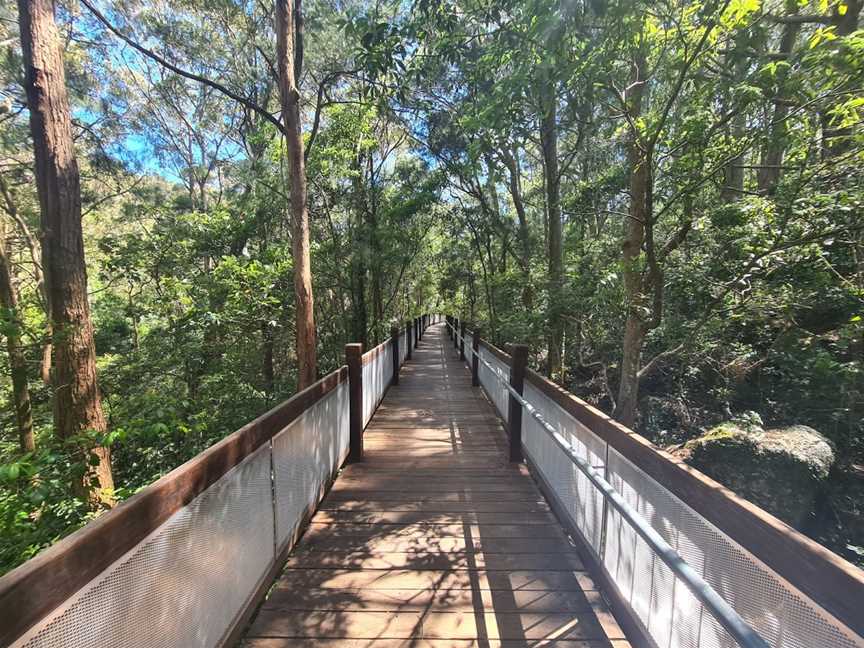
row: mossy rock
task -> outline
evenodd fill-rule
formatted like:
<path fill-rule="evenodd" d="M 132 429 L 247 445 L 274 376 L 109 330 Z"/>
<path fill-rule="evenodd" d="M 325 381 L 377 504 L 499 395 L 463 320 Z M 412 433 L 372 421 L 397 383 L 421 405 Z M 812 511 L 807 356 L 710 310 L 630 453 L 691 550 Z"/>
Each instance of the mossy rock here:
<path fill-rule="evenodd" d="M 814 429 L 803 425 L 794 425 L 780 428 L 766 429 L 753 425 L 743 425 L 737 422 L 726 422 L 710 430 L 701 437 L 688 443 L 686 447 L 689 452 L 688 463 L 762 508 L 799 529 L 813 512 L 817 494 L 827 478 L 835 459 L 834 449 L 830 441 Z"/>

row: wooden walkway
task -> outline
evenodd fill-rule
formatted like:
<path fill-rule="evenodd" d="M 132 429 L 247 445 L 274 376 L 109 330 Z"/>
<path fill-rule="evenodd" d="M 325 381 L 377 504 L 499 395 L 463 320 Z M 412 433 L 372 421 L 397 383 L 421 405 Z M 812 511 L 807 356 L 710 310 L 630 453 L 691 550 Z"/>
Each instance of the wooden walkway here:
<path fill-rule="evenodd" d="M 473 388 L 465 365 L 459 361 L 442 324 L 431 327 L 400 374 L 400 385 L 391 388 L 365 431 L 365 462 L 348 466 L 334 484 L 251 627 L 243 644 L 251 648 L 326 647 L 402 648 L 558 646 L 573 648 L 629 647 L 561 527 L 524 467 L 507 464 L 505 432 L 480 388 Z"/>

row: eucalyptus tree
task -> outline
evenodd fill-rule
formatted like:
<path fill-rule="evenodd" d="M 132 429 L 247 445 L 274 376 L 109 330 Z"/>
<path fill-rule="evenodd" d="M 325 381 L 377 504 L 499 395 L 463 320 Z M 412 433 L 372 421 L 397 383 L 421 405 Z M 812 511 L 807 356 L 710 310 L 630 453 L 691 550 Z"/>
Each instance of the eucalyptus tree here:
<path fill-rule="evenodd" d="M 43 263 L 49 293 L 54 341 L 54 432 L 61 438 L 84 444 L 85 451 L 95 457 L 94 476 L 98 483 L 96 499 L 110 503 L 114 498 L 110 448 L 97 442 L 108 431 L 97 380 L 95 349 L 87 290 L 87 274 L 82 233 L 80 180 L 72 134 L 72 127 L 64 67 L 62 43 L 54 19 L 54 4 L 47 0 L 20 0 L 18 6 L 26 88 L 34 153 L 37 187 L 41 212 Z M 86 492 L 91 488 L 89 472 L 78 486 Z"/>
<path fill-rule="evenodd" d="M 266 67 L 280 87 L 281 119 L 277 118 L 268 106 L 259 104 L 256 91 L 260 84 L 260 74 L 254 74 L 221 81 L 222 67 L 205 58 L 197 60 L 198 71 L 193 71 L 174 61 L 183 60 L 171 53 L 161 53 L 149 47 L 117 26 L 89 0 L 82 0 L 82 4 L 110 31 L 142 55 L 180 76 L 213 89 L 271 123 L 285 139 L 289 164 L 289 211 L 291 218 L 295 313 L 295 348 L 298 370 L 298 386 L 302 389 L 317 378 L 317 346 L 315 330 L 310 256 L 309 221 L 306 193 L 305 154 L 303 148 L 300 102 L 301 94 L 300 80 L 303 58 L 303 22 L 302 5 L 277 0 L 273 14 L 266 12 L 262 32 L 271 34 L 275 43 L 261 44 L 255 29 L 240 45 L 239 50 L 252 49 L 260 54 L 260 63 Z M 247 7 L 225 7 L 229 13 L 240 14 L 248 25 L 259 25 L 258 21 L 246 12 Z M 240 61 L 249 60 L 250 56 L 232 57 L 234 67 Z M 177 39 L 162 39 L 168 46 Z M 230 87 L 230 81 L 236 81 L 240 87 Z M 216 13 L 220 13 L 223 8 L 217 6 Z M 254 88 L 248 88 L 250 79 Z"/>

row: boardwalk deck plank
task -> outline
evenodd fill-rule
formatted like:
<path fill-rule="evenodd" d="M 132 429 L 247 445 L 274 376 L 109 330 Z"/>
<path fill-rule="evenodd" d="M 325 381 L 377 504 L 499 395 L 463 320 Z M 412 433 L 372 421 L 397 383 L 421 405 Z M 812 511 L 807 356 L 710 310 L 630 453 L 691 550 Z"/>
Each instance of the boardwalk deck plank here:
<path fill-rule="evenodd" d="M 514 648 L 539 645 L 566 648 L 628 648 L 628 644 L 575 551 L 524 466 L 507 464 L 505 431 L 481 390 L 472 387 L 466 365 L 459 361 L 442 325 L 430 328 L 400 374 L 400 385 L 391 387 L 365 431 L 365 462 L 348 466 L 334 484 L 244 639 L 247 648 L 336 647 L 403 648 Z"/>

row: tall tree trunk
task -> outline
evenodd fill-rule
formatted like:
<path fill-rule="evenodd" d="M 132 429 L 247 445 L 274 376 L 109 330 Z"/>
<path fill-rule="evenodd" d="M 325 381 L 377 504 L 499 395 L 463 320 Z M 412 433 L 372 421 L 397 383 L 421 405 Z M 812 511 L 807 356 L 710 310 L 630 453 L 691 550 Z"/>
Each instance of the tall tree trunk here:
<path fill-rule="evenodd" d="M 290 180 L 290 197 L 292 221 L 292 247 L 295 301 L 296 352 L 298 364 L 298 388 L 303 389 L 317 380 L 317 338 L 315 326 L 310 253 L 310 228 L 307 204 L 307 184 L 299 102 L 298 78 L 302 68 L 303 48 L 303 37 L 301 0 L 276 0 L 276 29 L 280 95 L 288 157 Z"/>
<path fill-rule="evenodd" d="M 540 93 L 540 137 L 544 163 L 544 172 L 548 225 L 548 279 L 549 283 L 548 330 L 548 373 L 554 379 L 562 379 L 563 318 L 562 313 L 563 273 L 563 253 L 562 240 L 563 236 L 560 201 L 560 180 L 558 152 L 557 101 L 554 83 L 550 81 L 542 86 Z"/>
<path fill-rule="evenodd" d="M 19 437 L 19 446 L 24 453 L 35 450 L 32 413 L 27 376 L 27 367 L 26 358 L 21 344 L 20 333 L 22 325 L 18 308 L 18 297 L 17 288 L 14 282 L 12 268 L 6 246 L 6 234 L 4 225 L 0 223 L 0 306 L 6 311 L 7 327 L 8 328 L 6 337 L 10 368 L 14 404 Z"/>
<path fill-rule="evenodd" d="M 364 255 L 355 253 L 352 265 L 351 283 L 352 287 L 352 341 L 362 343 L 368 349 L 368 319 L 365 295 L 366 291 L 366 268 L 364 260 Z"/>
<path fill-rule="evenodd" d="M 641 256 L 646 237 L 646 227 L 651 217 L 650 194 L 652 188 L 651 159 L 650 151 L 644 150 L 644 145 L 634 131 L 628 147 L 628 165 L 630 173 L 630 206 L 624 229 L 624 239 L 622 245 L 622 260 L 624 284 L 627 302 L 627 314 L 623 344 L 619 390 L 614 416 L 628 427 L 633 425 L 638 400 L 639 372 L 642 348 L 648 331 L 643 310 L 650 307 L 645 290 Z M 645 65 L 644 58 L 637 57 L 630 85 L 632 89 L 628 107 L 631 121 L 636 122 L 641 116 L 644 91 Z"/>
<path fill-rule="evenodd" d="M 521 183 L 521 174 L 518 160 L 515 154 L 511 153 L 506 147 L 502 147 L 501 152 L 502 160 L 508 171 L 508 186 L 517 216 L 521 257 L 519 262 L 524 274 L 527 276 L 530 262 L 530 236 L 526 211 L 522 194 Z"/>
<path fill-rule="evenodd" d="M 374 169 L 374 159 L 371 151 L 367 158 L 367 171 L 369 178 L 369 195 L 367 203 L 367 226 L 369 241 L 371 281 L 371 292 L 373 316 L 374 345 L 378 344 L 381 338 L 378 336 L 386 336 L 387 332 L 383 327 L 383 320 L 384 314 L 382 264 L 381 260 L 382 252 L 378 228 L 378 206 L 376 192 Z"/>
<path fill-rule="evenodd" d="M 88 300 L 81 217 L 80 179 L 74 149 L 61 43 L 55 23 L 52 0 L 18 0 L 19 20 L 31 130 L 34 146 L 37 189 L 40 203 L 43 247 L 43 267 L 50 300 L 54 342 L 54 431 L 60 438 L 70 438 L 82 432 L 106 433 L 107 427 L 97 381 L 94 340 Z M 113 497 L 113 480 L 109 447 L 86 448 L 99 459 L 94 471 L 100 488 L 99 498 L 109 502 Z M 89 474 L 82 489 L 92 498 Z"/>
<path fill-rule="evenodd" d="M 757 174 L 757 185 L 760 193 L 773 194 L 782 174 L 781 170 L 787 144 L 787 136 L 788 130 L 787 119 L 789 108 L 787 101 L 786 81 L 788 77 L 788 71 L 785 67 L 778 72 L 778 89 L 775 99 L 773 114 L 769 128 L 768 138 L 763 150 L 761 162 Z M 790 59 L 800 28 L 800 23 L 788 22 L 784 24 L 778 52 L 786 60 Z M 785 0 L 787 14 L 792 15 L 798 13 L 798 0 Z"/>
<path fill-rule="evenodd" d="M 720 198 L 725 205 L 740 200 L 743 194 L 744 186 L 744 170 L 742 166 L 744 159 L 743 151 L 728 161 L 724 169 L 724 181 Z M 749 60 L 746 50 L 750 43 L 749 35 L 747 30 L 741 30 L 736 35 L 732 45 L 726 55 L 726 68 L 731 69 L 732 75 L 731 84 L 742 83 L 745 77 Z M 731 125 L 727 131 L 727 141 L 733 150 L 740 147 L 746 132 L 746 116 L 743 110 L 739 110 L 732 118 Z M 725 94 L 724 101 L 726 110 L 736 110 L 731 87 Z"/>
<path fill-rule="evenodd" d="M 369 331 L 366 295 L 367 276 L 369 267 L 370 247 L 370 234 L 363 180 L 362 176 L 365 161 L 361 138 L 357 138 L 352 159 L 352 188 L 353 192 L 352 201 L 353 213 L 348 216 L 354 221 L 351 251 L 352 321 L 352 341 L 361 343 L 365 348 L 369 348 Z M 361 87 L 360 102 L 364 101 L 365 96 Z"/>

